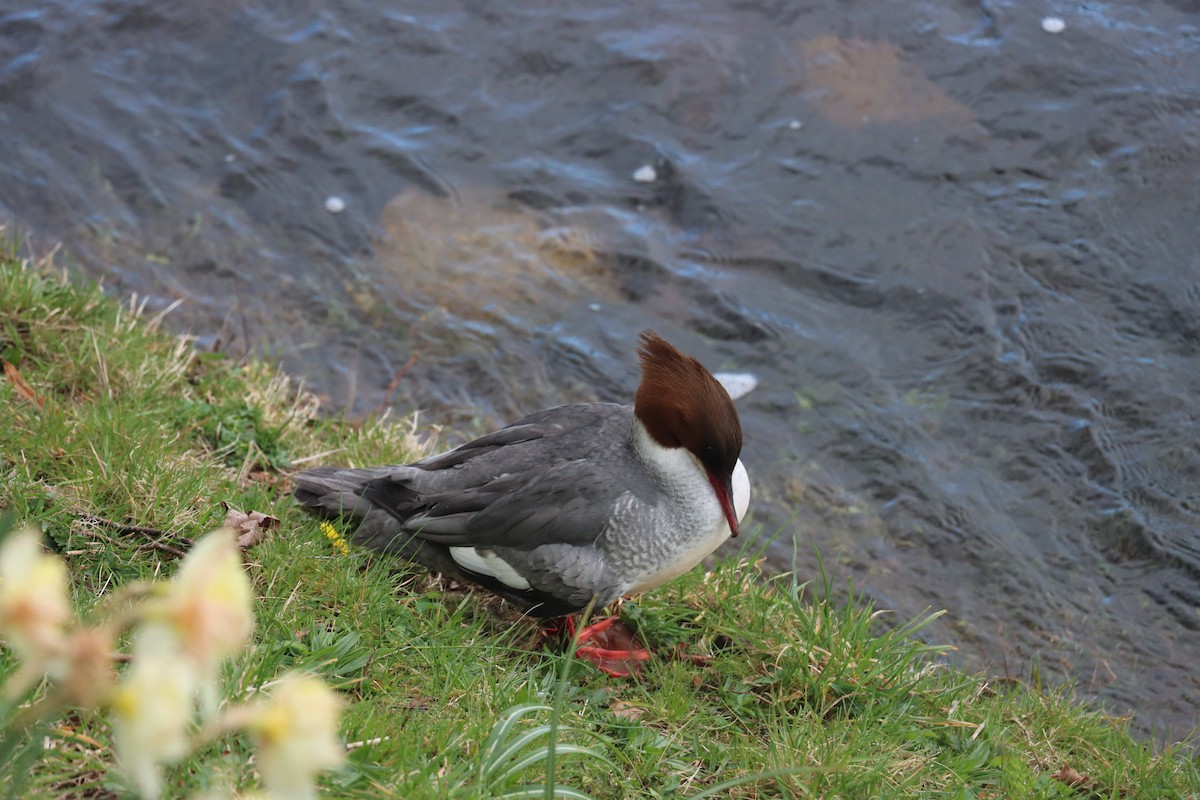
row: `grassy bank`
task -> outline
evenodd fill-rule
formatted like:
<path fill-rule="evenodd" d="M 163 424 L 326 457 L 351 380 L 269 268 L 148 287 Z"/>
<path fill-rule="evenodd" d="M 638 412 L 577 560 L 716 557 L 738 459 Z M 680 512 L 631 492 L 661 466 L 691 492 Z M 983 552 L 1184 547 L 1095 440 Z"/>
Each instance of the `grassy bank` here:
<path fill-rule="evenodd" d="M 1131 738 L 1124 724 L 1076 705 L 1066 696 L 937 666 L 934 651 L 911 636 L 921 620 L 886 633 L 869 609 L 819 604 L 795 575 L 765 578 L 746 560 L 730 560 L 625 605 L 657 656 L 639 681 L 616 681 L 536 645 L 534 628 L 491 601 L 360 551 L 343 553 L 287 499 L 288 473 L 320 462 L 362 464 L 406 461 L 421 445 L 409 427 L 380 420 L 359 424 L 317 416 L 315 403 L 268 368 L 195 353 L 128 302 L 123 304 L 8 258 L 0 262 L 0 356 L 8 365 L 0 387 L 0 510 L 38 524 L 70 566 L 75 602 L 85 616 L 117 586 L 170 573 L 193 538 L 221 524 L 228 505 L 278 516 L 281 528 L 245 554 L 259 603 L 253 646 L 227 669 L 227 696 L 239 698 L 287 668 L 307 669 L 339 688 L 347 701 L 342 734 L 352 748 L 347 768 L 326 777 L 326 796 L 357 798 L 493 797 L 547 780 L 596 798 L 665 797 L 1194 797 L 1200 796 L 1200 769 L 1187 750 L 1156 752 Z M 130 796 L 111 764 L 111 731 L 102 713 L 71 713 L 56 724 L 32 770 L 31 796 L 93 798 Z M 170 797 L 250 782 L 254 772 L 245 743 L 232 737 L 176 767 L 169 773 Z M 11 673 L 14 659 L 5 653 L 0 667 Z"/>

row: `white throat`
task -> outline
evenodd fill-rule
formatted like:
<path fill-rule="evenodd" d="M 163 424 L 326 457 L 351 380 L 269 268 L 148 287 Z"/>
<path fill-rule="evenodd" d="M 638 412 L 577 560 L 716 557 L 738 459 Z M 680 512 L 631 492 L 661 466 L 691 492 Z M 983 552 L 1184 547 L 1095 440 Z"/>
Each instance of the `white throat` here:
<path fill-rule="evenodd" d="M 667 448 L 657 443 L 650 435 L 643 424 L 635 416 L 634 423 L 634 437 L 635 447 L 644 462 L 663 479 L 667 485 L 690 485 L 702 483 L 707 493 L 713 495 L 713 501 L 718 503 L 705 469 L 698 459 L 684 447 Z M 736 517 L 739 523 L 747 512 L 751 493 L 748 472 L 739 458 L 732 475 L 732 501 Z M 726 536 L 730 535 L 726 522 Z"/>
<path fill-rule="evenodd" d="M 707 483 L 706 472 L 698 460 L 685 447 L 664 447 L 654 440 L 640 420 L 634 417 L 634 446 L 644 464 L 659 476 L 668 487 L 678 484 L 695 484 L 699 479 Z"/>

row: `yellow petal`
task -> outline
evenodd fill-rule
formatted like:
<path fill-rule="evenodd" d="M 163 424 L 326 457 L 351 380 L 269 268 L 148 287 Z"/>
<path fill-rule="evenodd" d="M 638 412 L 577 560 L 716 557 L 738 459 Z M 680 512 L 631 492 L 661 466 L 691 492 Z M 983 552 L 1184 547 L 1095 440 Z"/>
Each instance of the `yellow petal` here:
<path fill-rule="evenodd" d="M 0 548 L 0 630 L 24 661 L 46 663 L 61 653 L 65 640 L 64 630 L 74 617 L 69 597 L 66 565 L 61 560 L 43 552 L 40 533 L 32 527 L 26 527 L 10 535 Z"/>
<path fill-rule="evenodd" d="M 333 690 L 314 677 L 293 673 L 283 677 L 272 691 L 269 699 L 260 704 L 254 717 L 248 726 L 257 744 L 257 758 L 263 783 L 272 797 L 281 800 L 311 800 L 315 795 L 315 778 L 321 771 L 339 766 L 345 759 L 345 750 L 338 737 L 339 717 L 341 702 Z"/>
<path fill-rule="evenodd" d="M 166 613 L 178 630 L 185 647 L 200 664 L 212 664 L 236 654 L 245 647 L 254 628 L 252 586 L 244 569 L 233 530 L 222 529 L 199 539 L 188 554 L 169 586 L 165 603 Z"/>
<path fill-rule="evenodd" d="M 188 737 L 194 714 L 197 685 L 195 666 L 176 649 L 148 644 L 146 638 L 168 643 L 170 634 L 151 626 L 139 631 L 134 660 L 112 696 L 114 744 L 122 768 L 135 785 L 143 798 L 155 799 L 161 795 L 161 765 L 179 760 L 188 753 Z"/>

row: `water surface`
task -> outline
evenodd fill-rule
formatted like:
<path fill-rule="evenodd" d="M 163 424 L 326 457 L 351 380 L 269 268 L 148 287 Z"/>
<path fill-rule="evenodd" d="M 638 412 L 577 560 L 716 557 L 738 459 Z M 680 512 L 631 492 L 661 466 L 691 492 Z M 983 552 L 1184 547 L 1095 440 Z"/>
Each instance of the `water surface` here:
<path fill-rule="evenodd" d="M 770 559 L 813 575 L 817 546 L 836 585 L 849 581 L 904 619 L 932 606 L 950 612 L 927 635 L 956 645 L 958 662 L 1001 675 L 1039 669 L 1164 737 L 1183 737 L 1197 722 L 1200 697 L 1200 424 L 1200 9 L 1188 0 L 1117 3 L 719 0 L 597 3 L 417 2 L 7 2 L 0 11 L 0 213 L 37 254 L 63 242 L 71 264 L 121 294 L 137 291 L 158 308 L 184 300 L 170 318 L 209 347 L 266 354 L 306 380 L 332 407 L 424 409 L 424 418 L 467 433 L 558 401 L 629 398 L 636 383 L 633 338 L 648 325 L 716 369 L 755 372 L 761 388 L 739 403 L 747 433 L 744 457 L 755 480 L 754 520 L 779 535 Z M 1049 14 L 1065 20 L 1059 35 L 1042 30 Z"/>

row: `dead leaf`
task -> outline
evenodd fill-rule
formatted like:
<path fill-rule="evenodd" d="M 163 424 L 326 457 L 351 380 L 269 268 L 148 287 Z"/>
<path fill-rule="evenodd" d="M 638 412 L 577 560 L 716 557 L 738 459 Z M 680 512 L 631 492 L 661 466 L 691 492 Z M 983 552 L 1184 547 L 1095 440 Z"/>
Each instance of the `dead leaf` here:
<path fill-rule="evenodd" d="M 805 98 L 823 112 L 829 120 L 842 127 L 858 130 L 867 125 L 892 123 L 913 124 L 933 118 L 960 125 L 968 124 L 975 119 L 972 113 L 924 75 L 919 68 L 902 61 L 900 48 L 888 42 L 824 36 L 801 43 L 800 48 L 805 64 Z"/>
<path fill-rule="evenodd" d="M 23 378 L 16 366 L 6 360 L 1 359 L 5 376 L 13 385 L 18 395 L 29 402 L 34 404 L 40 409 L 43 407 L 44 399 L 38 396 L 29 384 Z"/>
<path fill-rule="evenodd" d="M 400 707 L 410 710 L 423 711 L 427 710 L 438 705 L 432 697 L 420 694 L 417 694 L 404 699 L 399 703 Z"/>
<path fill-rule="evenodd" d="M 279 482 L 279 477 L 275 474 L 263 469 L 251 469 L 247 477 L 250 481 L 267 486 L 277 486 Z"/>
<path fill-rule="evenodd" d="M 1092 783 L 1092 779 L 1080 773 L 1071 767 L 1064 765 L 1059 771 L 1050 777 L 1061 782 L 1072 788 L 1088 788 Z"/>
<path fill-rule="evenodd" d="M 80 732 L 68 725 L 61 725 L 54 729 L 58 735 L 93 747 L 99 750 L 103 750 L 105 746 L 95 739 Z"/>
<path fill-rule="evenodd" d="M 223 502 L 222 505 L 227 509 L 227 515 L 224 526 L 232 529 L 238 534 L 237 543 L 239 549 L 245 550 L 260 543 L 268 531 L 278 528 L 280 524 L 280 519 L 255 511 L 243 512 Z"/>
<path fill-rule="evenodd" d="M 683 643 L 678 643 L 675 648 L 673 655 L 676 660 L 682 661 L 686 661 L 694 665 L 704 667 L 709 665 L 713 662 L 713 657 L 709 655 L 698 653 L 688 652 Z"/>
<path fill-rule="evenodd" d="M 631 705 L 621 700 L 615 700 L 609 707 L 612 714 L 618 718 L 630 721 L 635 721 L 643 717 L 647 713 L 646 709 Z"/>

